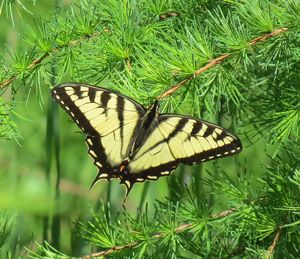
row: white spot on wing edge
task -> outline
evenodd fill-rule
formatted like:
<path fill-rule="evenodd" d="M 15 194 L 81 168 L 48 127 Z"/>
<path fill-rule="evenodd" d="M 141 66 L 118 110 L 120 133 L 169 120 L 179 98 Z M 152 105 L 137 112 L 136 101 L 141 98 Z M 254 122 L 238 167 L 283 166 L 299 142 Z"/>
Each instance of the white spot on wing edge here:
<path fill-rule="evenodd" d="M 102 164 L 101 163 L 97 161 L 96 163 L 95 161 L 95 165 L 101 168 L 102 168 Z"/>
<path fill-rule="evenodd" d="M 148 179 L 155 180 L 159 177 L 156 176 L 147 176 Z"/>
<path fill-rule="evenodd" d="M 97 157 L 96 153 L 92 150 L 90 150 L 88 151 L 91 156 L 96 157 Z"/>
<path fill-rule="evenodd" d="M 87 138 L 86 141 L 91 147 L 93 144 L 90 138 Z"/>

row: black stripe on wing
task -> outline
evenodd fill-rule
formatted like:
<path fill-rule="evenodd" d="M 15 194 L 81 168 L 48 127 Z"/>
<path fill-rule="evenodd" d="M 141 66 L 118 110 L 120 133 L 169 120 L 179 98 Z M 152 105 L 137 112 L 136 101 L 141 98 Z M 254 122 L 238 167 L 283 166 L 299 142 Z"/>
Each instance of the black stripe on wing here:
<path fill-rule="evenodd" d="M 164 144 L 164 143 L 168 144 L 170 140 L 174 137 L 176 137 L 177 133 L 181 131 L 184 127 L 185 125 L 188 121 L 188 119 L 183 118 L 182 120 L 178 121 L 177 125 L 176 125 L 171 133 L 165 138 L 158 142 L 154 145 L 152 146 L 141 154 L 140 156 L 143 156 L 148 153 L 152 150 L 153 150 L 160 145 Z M 168 118 L 162 118 L 157 125 L 158 128 L 160 123 L 166 120 Z M 142 141 L 145 142 L 147 141 L 147 136 L 148 138 L 150 134 L 151 136 L 151 132 L 148 132 L 148 134 L 144 140 Z M 155 128 L 152 129 L 155 130 Z"/>
<path fill-rule="evenodd" d="M 93 136 L 97 136 L 98 132 L 92 127 L 90 123 L 85 116 L 81 111 L 79 108 L 71 98 L 71 97 L 67 92 L 64 87 L 56 86 L 58 87 L 53 88 L 52 91 L 52 96 L 55 101 L 69 114 L 72 119 L 79 127 L 83 132 L 89 135 Z M 82 93 L 79 86 L 77 87 L 72 87 L 74 90 L 74 94 L 76 94 L 78 98 L 82 98 Z"/>
<path fill-rule="evenodd" d="M 94 165 L 98 167 L 99 171 L 92 183 L 90 188 L 92 188 L 99 180 L 104 179 L 109 180 L 112 178 L 119 178 L 119 176 L 117 173 L 119 170 L 115 168 L 111 168 L 113 167 L 108 163 L 107 162 L 107 158 L 103 145 L 101 144 L 100 137 L 91 136 L 87 136 L 86 139 L 86 143 L 88 146 L 88 152 L 90 156 L 94 159 Z"/>
<path fill-rule="evenodd" d="M 91 103 L 95 102 L 96 93 L 95 89 L 91 88 L 88 88 L 88 96 Z"/>
<path fill-rule="evenodd" d="M 119 119 L 123 119 L 124 103 L 124 99 L 125 99 L 132 103 L 135 107 L 141 118 L 146 110 L 143 106 L 134 100 L 115 91 L 99 87 L 92 86 L 78 83 L 63 83 L 65 84 L 58 85 L 51 90 L 52 96 L 53 99 L 70 115 L 73 120 L 79 127 L 83 132 L 89 135 L 95 135 L 97 132 L 91 125 L 79 108 L 71 98 L 74 94 L 77 99 L 88 98 L 83 95 L 83 91 L 81 91 L 81 88 L 88 89 L 88 97 L 90 102 L 99 105 L 98 107 L 104 109 L 107 115 L 107 105 L 112 94 L 117 96 L 118 104 L 116 108 L 118 112 Z M 71 96 L 66 90 L 69 87 L 72 88 L 74 92 Z M 100 100 L 95 100 L 97 91 L 101 92 Z"/>
<path fill-rule="evenodd" d="M 121 148 L 123 151 L 124 141 L 124 114 L 123 112 L 119 112 L 118 114 L 118 118 L 120 127 L 120 135 L 121 141 L 122 143 Z M 118 95 L 117 102 L 117 109 L 120 111 L 124 111 L 124 105 L 125 103 L 123 98 L 119 96 Z"/>

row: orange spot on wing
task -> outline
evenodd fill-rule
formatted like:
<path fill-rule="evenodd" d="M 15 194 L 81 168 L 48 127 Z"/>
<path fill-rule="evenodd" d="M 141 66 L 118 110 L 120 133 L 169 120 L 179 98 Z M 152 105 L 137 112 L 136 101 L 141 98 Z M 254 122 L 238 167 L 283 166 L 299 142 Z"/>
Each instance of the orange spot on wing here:
<path fill-rule="evenodd" d="M 121 165 L 119 170 L 121 171 L 119 172 L 125 172 L 123 171 L 127 168 L 126 167 L 125 165 Z"/>

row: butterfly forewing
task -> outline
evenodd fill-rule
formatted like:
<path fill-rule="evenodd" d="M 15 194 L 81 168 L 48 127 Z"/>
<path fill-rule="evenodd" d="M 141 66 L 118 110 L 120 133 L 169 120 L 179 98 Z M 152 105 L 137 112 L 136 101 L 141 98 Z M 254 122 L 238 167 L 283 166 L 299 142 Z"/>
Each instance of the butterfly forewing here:
<path fill-rule="evenodd" d="M 146 109 L 130 98 L 106 89 L 73 83 L 59 85 L 52 90 L 52 95 L 55 101 L 59 103 L 62 107 L 71 117 L 76 124 L 81 128 L 83 132 L 87 134 L 86 142 L 89 149 L 89 153 L 94 160 L 94 163 L 100 170 L 98 178 L 107 178 L 116 177 L 113 173 L 113 168 L 118 166 L 127 158 L 131 139 Z"/>
<path fill-rule="evenodd" d="M 182 147 L 180 156 L 175 158 L 180 159 L 180 162 L 188 165 L 231 155 L 240 152 L 242 146 L 240 141 L 237 137 L 226 130 L 216 125 L 189 117 L 184 116 L 162 115 L 161 118 L 163 126 L 169 125 L 170 131 L 173 127 L 173 134 L 176 134 L 181 142 Z M 172 121 L 175 120 L 181 119 L 179 120 L 184 123 L 184 126 L 179 127 L 180 123 L 178 123 L 177 128 Z"/>
<path fill-rule="evenodd" d="M 241 150 L 241 143 L 239 139 L 224 129 L 215 125 L 189 117 L 177 115 L 160 115 L 158 119 L 158 124 L 145 143 L 134 156 L 130 164 L 130 171 L 138 176 L 144 175 L 157 176 L 168 175 L 165 171 L 170 172 L 176 168 L 179 163 L 190 165 L 231 155 L 237 153 Z"/>

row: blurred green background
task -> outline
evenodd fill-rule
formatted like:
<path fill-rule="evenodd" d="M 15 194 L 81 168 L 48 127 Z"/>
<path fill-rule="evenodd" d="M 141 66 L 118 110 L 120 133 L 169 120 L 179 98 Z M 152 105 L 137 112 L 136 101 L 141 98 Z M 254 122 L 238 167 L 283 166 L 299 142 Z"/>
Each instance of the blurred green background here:
<path fill-rule="evenodd" d="M 79 133 L 79 129 L 70 120 L 64 112 L 51 100 L 48 86 L 44 84 L 40 91 L 38 87 L 33 87 L 29 99 L 26 86 L 22 86 L 14 97 L 16 105 L 12 117 L 18 129 L 20 135 L 17 139 L 0 141 L 0 209 L 8 219 L 13 231 L 10 243 L 19 244 L 20 254 L 27 254 L 24 246 L 34 250 L 35 245 L 34 241 L 41 243 L 45 240 L 52 240 L 54 216 L 59 218 L 60 229 L 59 247 L 64 253 L 71 254 L 83 254 L 86 248 L 80 237 L 76 235 L 74 222 L 88 219 L 92 217 L 92 209 L 97 209 L 100 200 L 110 200 L 113 212 L 122 211 L 122 204 L 125 191 L 116 179 L 110 182 L 100 181 L 93 189 L 89 190 L 90 185 L 97 173 L 97 169 L 93 165 L 92 159 L 88 156 L 83 134 Z M 181 167 L 171 176 L 167 178 L 161 178 L 157 181 L 145 184 L 136 184 L 125 203 L 127 211 L 135 215 L 142 199 L 144 204 L 148 202 L 148 211 L 152 213 L 155 200 L 160 200 L 173 194 L 169 186 L 183 176 L 187 182 L 193 173 L 202 172 L 200 178 L 214 179 L 213 173 L 215 168 L 221 168 L 234 178 L 237 166 L 243 167 L 247 164 L 251 164 L 251 171 L 244 177 L 249 177 L 253 189 L 258 188 L 259 184 L 255 180 L 258 176 L 262 176 L 261 166 L 269 161 L 265 151 L 266 139 L 256 142 L 248 149 L 249 143 L 244 134 L 240 136 L 245 148 L 237 157 L 231 157 L 194 167 Z M 58 7 L 65 9 L 69 9 L 72 1 L 54 1 L 40 0 L 38 1 L 22 1 L 23 6 L 16 1 L 10 5 L 8 1 L 2 1 L 2 11 L 0 17 L 0 49 L 4 59 L 10 59 L 13 51 L 17 49 L 21 49 L 24 42 L 23 32 L 32 30 L 41 19 L 46 20 L 53 16 L 53 10 Z M 59 131 L 58 138 L 59 145 L 54 146 L 55 136 L 49 144 L 49 130 L 47 134 L 47 121 L 50 113 L 58 115 L 58 124 L 52 125 L 55 130 Z M 56 188 L 57 178 L 57 165 L 54 153 L 55 148 L 59 148 L 60 164 L 59 189 Z M 228 207 L 227 198 L 220 195 L 215 197 L 220 210 Z M 203 182 L 201 192 L 208 196 L 210 190 Z M 145 188 L 149 188 L 146 199 L 141 198 Z M 5 91 L 6 99 L 10 98 L 10 91 Z M 189 114 L 188 108 L 182 111 Z M 14 235 L 18 242 L 13 242 Z"/>

